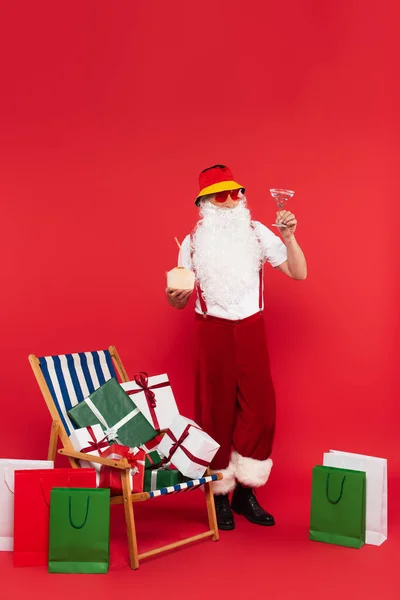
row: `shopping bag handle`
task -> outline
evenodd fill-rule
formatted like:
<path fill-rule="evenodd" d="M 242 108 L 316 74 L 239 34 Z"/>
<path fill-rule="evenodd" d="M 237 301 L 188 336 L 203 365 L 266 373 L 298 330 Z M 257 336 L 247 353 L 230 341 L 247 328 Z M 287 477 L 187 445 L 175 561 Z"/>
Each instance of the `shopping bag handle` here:
<path fill-rule="evenodd" d="M 9 475 L 9 472 L 6 466 L 4 469 L 4 481 L 6 486 L 10 492 L 10 493 L 14 495 L 14 491 L 12 488 L 11 478 L 10 476 L 10 481 L 9 483 L 7 475 Z M 11 485 L 11 487 L 9 486 Z M 10 482 L 10 485 L 9 484 Z"/>
<path fill-rule="evenodd" d="M 89 510 L 90 496 L 87 497 L 86 512 L 86 514 L 82 524 L 78 525 L 75 524 L 72 519 L 72 496 L 69 496 L 69 520 L 72 527 L 76 529 L 82 529 L 86 523 L 87 522 Z"/>
<path fill-rule="evenodd" d="M 335 500 L 331 499 L 329 495 L 329 487 L 330 473 L 328 473 L 326 481 L 326 493 L 328 500 L 331 504 L 338 504 L 340 501 L 342 497 L 343 493 L 344 483 L 346 478 L 345 474 L 342 479 L 339 497 Z"/>

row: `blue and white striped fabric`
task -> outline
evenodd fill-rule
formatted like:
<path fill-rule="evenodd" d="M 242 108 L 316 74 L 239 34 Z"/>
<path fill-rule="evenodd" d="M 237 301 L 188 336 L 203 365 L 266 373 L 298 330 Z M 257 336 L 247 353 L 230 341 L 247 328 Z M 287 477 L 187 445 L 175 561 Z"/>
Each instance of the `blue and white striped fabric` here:
<path fill-rule="evenodd" d="M 75 428 L 67 413 L 71 408 L 87 397 L 107 381 L 113 377 L 117 378 L 109 350 L 51 356 L 39 358 L 40 366 L 68 436 Z"/>
<path fill-rule="evenodd" d="M 160 496 L 174 493 L 190 491 L 199 487 L 200 486 L 218 479 L 217 475 L 213 474 L 205 477 L 179 484 L 162 488 L 154 491 L 148 492 L 150 495 L 150 499 Z"/>

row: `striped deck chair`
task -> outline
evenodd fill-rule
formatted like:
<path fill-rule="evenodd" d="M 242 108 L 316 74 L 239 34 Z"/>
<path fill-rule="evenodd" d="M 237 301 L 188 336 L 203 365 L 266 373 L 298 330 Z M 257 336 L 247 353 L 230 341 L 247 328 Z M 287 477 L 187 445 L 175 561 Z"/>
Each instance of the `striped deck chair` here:
<path fill-rule="evenodd" d="M 208 537 L 217 542 L 219 538 L 214 502 L 211 486 L 212 481 L 222 479 L 222 473 L 210 474 L 208 470 L 203 478 L 151 492 L 131 493 L 129 475 L 130 467 L 126 459 L 118 461 L 90 455 L 90 461 L 106 465 L 120 470 L 123 495 L 111 497 L 111 504 L 124 504 L 128 540 L 130 564 L 132 569 L 138 569 L 140 560 Z M 72 467 L 80 468 L 79 459 L 87 460 L 89 455 L 74 451 L 68 438 L 74 427 L 67 414 L 68 410 L 86 397 L 113 376 L 123 382 L 130 381 L 114 345 L 110 346 L 108 350 L 51 356 L 39 358 L 32 354 L 28 358 L 52 418 L 52 424 L 48 454 L 48 460 L 55 460 L 59 438 L 62 446 L 57 452 L 68 457 Z M 138 550 L 133 506 L 135 502 L 143 501 L 169 494 L 190 491 L 204 485 L 209 529 L 203 533 L 139 554 Z"/>

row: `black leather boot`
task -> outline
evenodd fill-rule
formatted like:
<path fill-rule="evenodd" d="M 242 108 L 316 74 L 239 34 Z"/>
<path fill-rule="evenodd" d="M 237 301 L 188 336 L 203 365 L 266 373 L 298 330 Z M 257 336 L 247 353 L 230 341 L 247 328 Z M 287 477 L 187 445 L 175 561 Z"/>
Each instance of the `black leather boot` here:
<path fill-rule="evenodd" d="M 233 530 L 235 527 L 234 517 L 231 510 L 229 502 L 229 495 L 214 495 L 214 497 L 218 527 L 221 530 Z"/>
<path fill-rule="evenodd" d="M 249 520 L 249 521 L 258 525 L 267 526 L 271 526 L 275 525 L 274 517 L 268 513 L 260 506 L 252 489 L 237 485 L 233 494 L 231 505 L 233 511 L 238 514 L 242 515 Z"/>

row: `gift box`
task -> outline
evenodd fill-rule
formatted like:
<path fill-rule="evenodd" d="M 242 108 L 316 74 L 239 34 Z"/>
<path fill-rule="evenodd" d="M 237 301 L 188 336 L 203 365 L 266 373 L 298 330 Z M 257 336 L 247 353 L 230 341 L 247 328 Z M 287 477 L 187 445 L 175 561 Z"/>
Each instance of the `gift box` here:
<path fill-rule="evenodd" d="M 158 434 L 136 405 L 120 386 L 116 379 L 112 378 L 81 402 L 70 410 L 68 414 L 77 426 L 81 428 L 98 424 L 102 425 L 108 440 L 117 440 L 121 444 L 131 447 L 138 446 L 151 440 Z"/>
<path fill-rule="evenodd" d="M 163 454 L 168 461 L 172 461 L 173 465 L 185 476 L 194 479 L 202 477 L 218 450 L 220 445 L 198 426 L 195 422 L 180 415 L 177 415 L 164 436 L 158 447 L 159 452 Z"/>
<path fill-rule="evenodd" d="M 179 413 L 171 386 L 169 382 L 167 374 L 164 374 L 150 377 L 144 372 L 139 372 L 132 381 L 119 384 L 138 407 L 142 413 L 153 427 L 158 431 L 164 430 L 168 429 L 175 416 Z"/>
<path fill-rule="evenodd" d="M 154 450 L 157 450 L 160 443 L 163 437 L 163 434 L 161 434 L 156 436 L 156 437 L 149 441 L 144 444 L 141 444 L 140 447 L 142 449 L 147 453 L 149 453 Z"/>
<path fill-rule="evenodd" d="M 185 479 L 179 471 L 175 469 L 164 469 L 160 469 L 146 470 L 144 476 L 144 491 L 152 491 L 175 485 L 180 483 L 184 483 Z"/>
<path fill-rule="evenodd" d="M 120 460 L 126 458 L 131 467 L 130 472 L 131 491 L 135 493 L 143 492 L 145 465 L 145 451 L 138 448 L 131 448 L 117 444 L 113 444 L 107 449 L 106 449 L 102 456 L 109 459 L 116 460 Z M 122 471 L 102 464 L 100 471 L 100 477 L 99 488 L 109 488 L 111 496 L 123 495 L 121 476 Z"/>
<path fill-rule="evenodd" d="M 102 456 L 105 450 L 110 447 L 106 437 L 100 425 L 94 425 L 73 431 L 69 438 L 74 449 L 74 450 L 96 456 Z M 99 483 L 99 477 L 101 465 L 98 463 L 90 462 L 90 456 L 88 456 L 88 461 L 80 460 L 80 466 L 83 468 L 93 468 L 96 470 L 97 486 Z"/>
<path fill-rule="evenodd" d="M 145 469 L 153 469 L 160 466 L 164 461 L 165 460 L 163 456 L 157 451 L 159 450 L 154 450 L 145 454 Z"/>
<path fill-rule="evenodd" d="M 152 440 L 144 444 L 140 445 L 140 449 L 144 450 L 146 455 L 145 460 L 145 468 L 154 468 L 166 462 L 164 456 L 159 452 L 158 447 L 162 439 L 163 435 L 162 434 L 157 436 Z"/>

